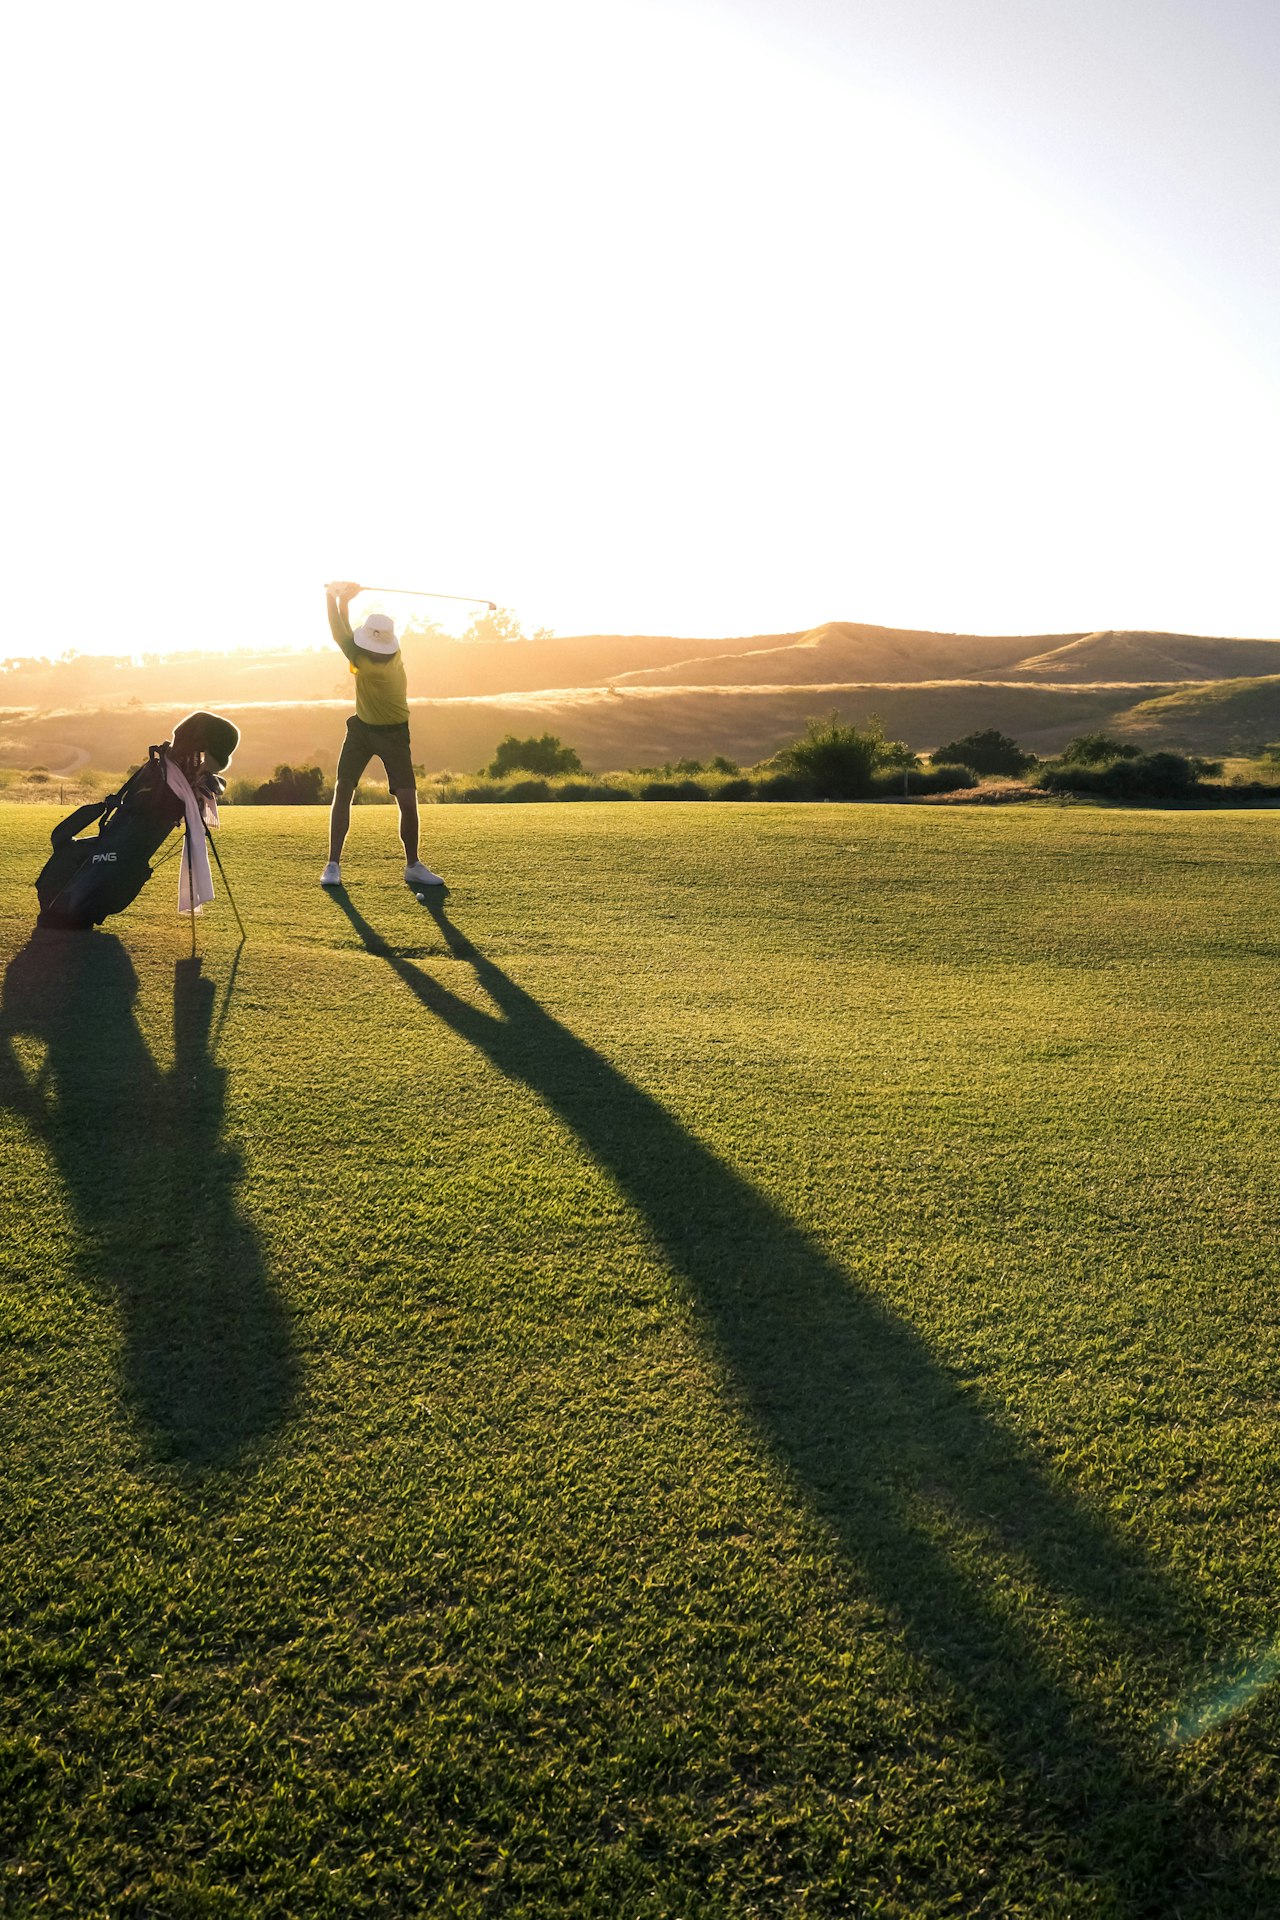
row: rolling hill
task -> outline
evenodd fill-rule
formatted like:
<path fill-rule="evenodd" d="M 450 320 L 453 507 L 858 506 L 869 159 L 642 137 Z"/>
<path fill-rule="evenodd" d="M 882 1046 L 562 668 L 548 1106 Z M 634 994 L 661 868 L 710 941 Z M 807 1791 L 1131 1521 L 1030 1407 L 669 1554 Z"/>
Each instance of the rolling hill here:
<path fill-rule="evenodd" d="M 1167 634 L 1102 631 L 1081 635 L 987 637 L 930 633 L 838 622 L 779 640 L 756 641 L 739 652 L 716 651 L 617 675 L 618 685 L 795 685 L 811 683 L 917 683 L 934 680 L 1028 680 L 1044 683 L 1152 685 L 1280 671 L 1280 641 L 1219 639 Z"/>
<path fill-rule="evenodd" d="M 1280 674 L 1261 677 L 1240 678 L 1178 688 L 1140 702 L 1124 714 L 1124 729 L 1128 737 L 1178 748 L 1206 748 L 1218 753 L 1247 753 L 1266 742 L 1280 739 Z"/>
<path fill-rule="evenodd" d="M 1133 689 L 1060 688 L 953 681 L 910 686 L 860 685 L 596 688 L 412 702 L 415 752 L 429 769 L 473 770 L 488 760 L 502 736 L 553 733 L 575 745 L 588 766 L 603 769 L 723 753 L 746 764 L 766 756 L 803 731 L 810 718 L 833 711 L 855 722 L 877 713 L 891 735 L 925 746 L 991 724 L 1046 752 L 1078 732 L 1114 724 L 1133 698 Z M 71 769 L 79 760 L 109 770 L 138 762 L 150 741 L 167 736 L 183 703 L 157 703 L 145 706 L 30 714 L 0 712 L 0 765 Z M 263 778 L 281 761 L 334 767 L 349 701 L 218 703 L 243 731 L 234 772 Z"/>
<path fill-rule="evenodd" d="M 925 751 L 974 728 L 996 726 L 1041 753 L 1054 751 L 1074 733 L 1100 727 L 1139 740 L 1215 753 L 1245 751 L 1280 734 L 1280 641 L 1102 630 L 1076 635 L 988 636 L 941 634 L 834 621 L 804 633 L 707 640 L 654 636 L 582 636 L 486 646 L 410 634 L 405 642 L 415 700 L 415 749 L 428 769 L 472 770 L 487 760 L 503 734 L 552 731 L 576 746 L 588 764 L 600 769 L 723 753 L 747 763 L 776 751 L 815 715 L 834 712 L 851 721 L 877 713 L 890 733 Z M 333 767 L 353 689 L 341 658 L 325 646 L 304 652 L 181 654 L 132 661 L 82 657 L 9 663 L 0 670 L 0 767 L 120 768 L 138 761 L 150 741 L 165 736 L 180 713 L 200 704 L 228 712 L 243 729 L 236 773 L 262 778 L 283 760 Z"/>

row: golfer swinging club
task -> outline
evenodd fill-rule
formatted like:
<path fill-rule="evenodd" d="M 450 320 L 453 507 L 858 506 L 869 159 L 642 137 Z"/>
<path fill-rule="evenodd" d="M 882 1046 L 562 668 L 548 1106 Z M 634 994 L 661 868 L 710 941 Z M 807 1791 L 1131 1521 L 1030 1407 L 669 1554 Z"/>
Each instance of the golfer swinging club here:
<path fill-rule="evenodd" d="M 348 719 L 346 737 L 338 762 L 330 819 L 329 857 L 319 883 L 328 888 L 341 886 L 340 856 L 349 827 L 352 799 L 367 764 L 374 755 L 381 760 L 399 809 L 400 833 L 406 860 L 404 878 L 409 887 L 444 886 L 443 879 L 418 860 L 419 816 L 410 740 L 406 674 L 392 619 L 385 615 L 371 613 L 354 633 L 347 612 L 350 600 L 361 590 L 355 582 L 337 582 L 326 586 L 327 610 L 332 635 L 356 678 L 356 713 Z"/>

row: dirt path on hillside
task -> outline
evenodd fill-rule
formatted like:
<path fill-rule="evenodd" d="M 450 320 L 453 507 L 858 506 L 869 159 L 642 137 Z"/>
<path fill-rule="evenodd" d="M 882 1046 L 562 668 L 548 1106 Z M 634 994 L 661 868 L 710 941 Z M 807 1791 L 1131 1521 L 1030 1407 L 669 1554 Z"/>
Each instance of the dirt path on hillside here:
<path fill-rule="evenodd" d="M 85 748 L 72 748 L 73 757 L 65 765 L 58 767 L 49 766 L 48 770 L 51 775 L 61 778 L 66 778 L 88 763 L 90 759 L 90 751 Z"/>

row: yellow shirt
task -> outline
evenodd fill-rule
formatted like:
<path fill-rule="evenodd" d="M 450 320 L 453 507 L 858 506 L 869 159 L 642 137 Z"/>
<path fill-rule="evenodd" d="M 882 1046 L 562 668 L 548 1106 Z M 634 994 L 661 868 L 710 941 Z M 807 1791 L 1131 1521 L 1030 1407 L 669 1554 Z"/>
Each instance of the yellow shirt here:
<path fill-rule="evenodd" d="M 337 643 L 350 663 L 350 669 L 356 678 L 356 712 L 359 719 L 369 725 L 379 726 L 407 723 L 409 719 L 406 673 L 400 649 L 388 656 L 375 655 L 361 649 L 353 641 L 338 639 Z"/>

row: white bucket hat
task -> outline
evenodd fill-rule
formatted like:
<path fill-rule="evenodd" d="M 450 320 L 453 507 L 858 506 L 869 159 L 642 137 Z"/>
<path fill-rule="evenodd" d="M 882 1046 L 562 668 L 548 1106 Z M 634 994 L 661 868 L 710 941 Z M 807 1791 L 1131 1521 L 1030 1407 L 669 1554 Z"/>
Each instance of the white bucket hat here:
<path fill-rule="evenodd" d="M 355 644 L 365 651 L 382 655 L 390 655 L 400 650 L 392 619 L 385 614 L 371 613 L 353 634 Z"/>

